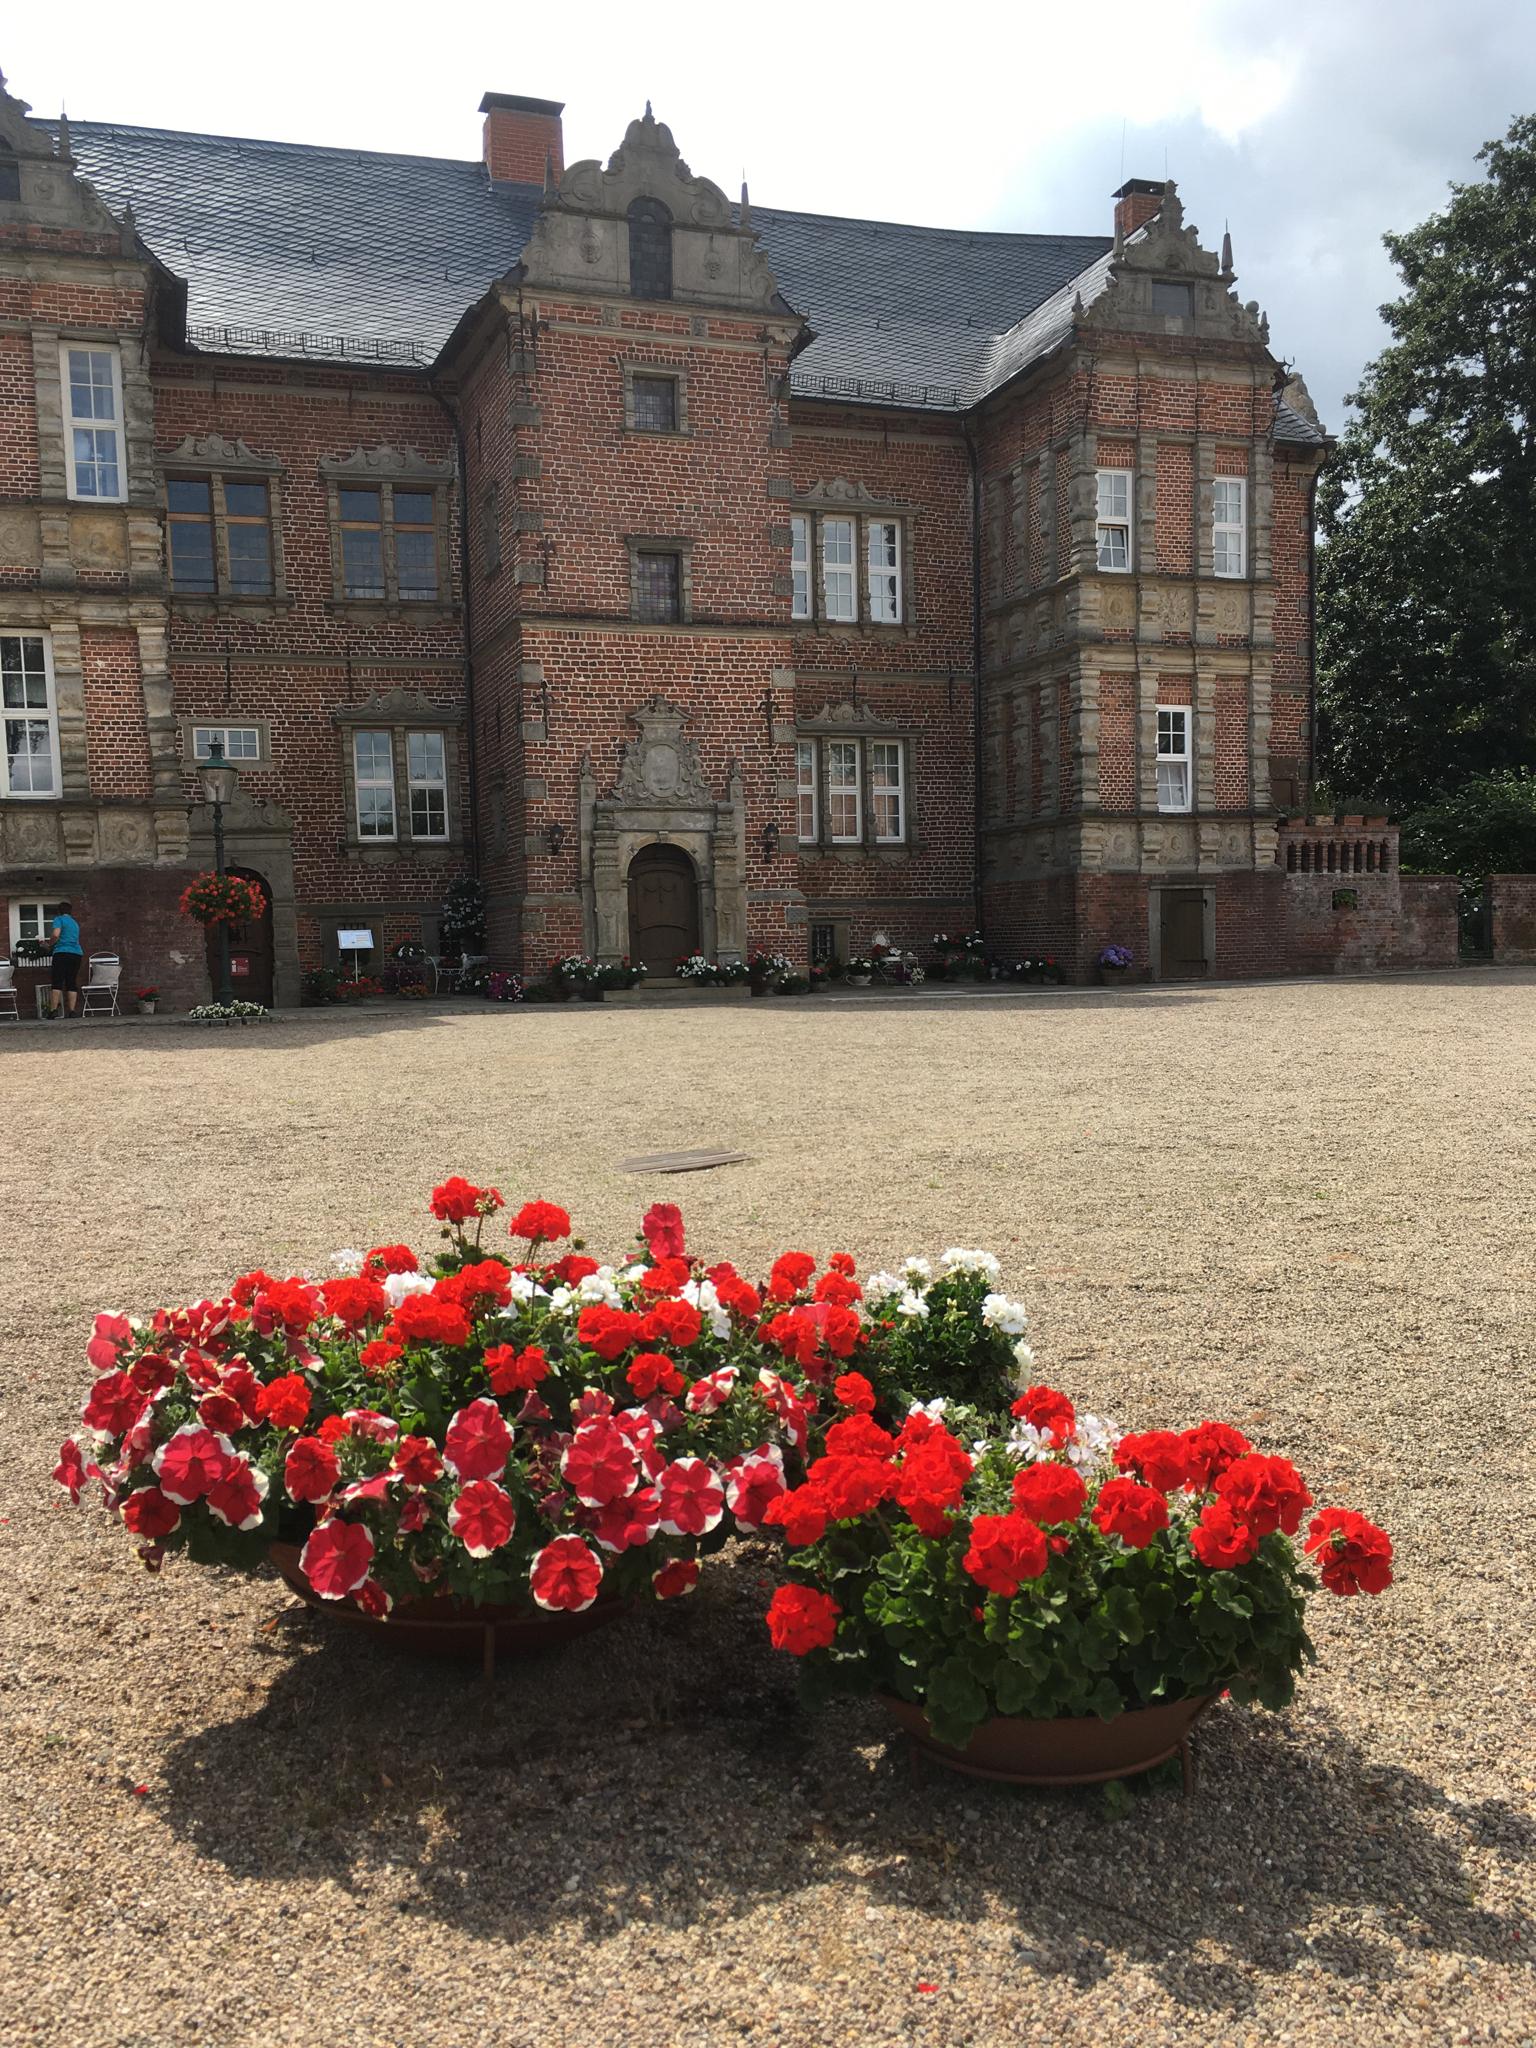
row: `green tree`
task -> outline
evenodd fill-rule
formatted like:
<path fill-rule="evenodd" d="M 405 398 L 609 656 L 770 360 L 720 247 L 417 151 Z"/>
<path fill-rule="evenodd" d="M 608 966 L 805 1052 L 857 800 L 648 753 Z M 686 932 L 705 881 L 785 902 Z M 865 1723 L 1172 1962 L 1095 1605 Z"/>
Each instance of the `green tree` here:
<path fill-rule="evenodd" d="M 1536 116 L 1525 116 L 1478 154 L 1488 173 L 1481 182 L 1454 186 L 1446 209 L 1409 233 L 1384 238 L 1405 288 L 1382 312 L 1394 339 L 1368 369 L 1354 401 L 1360 414 L 1345 432 L 1319 489 L 1319 768 L 1333 786 L 1412 810 L 1475 776 L 1536 765 Z"/>
<path fill-rule="evenodd" d="M 1456 873 L 1472 884 L 1493 873 L 1536 873 L 1536 778 L 1522 770 L 1472 778 L 1436 802 L 1404 818 L 1401 833 L 1401 863 L 1407 872 Z"/>

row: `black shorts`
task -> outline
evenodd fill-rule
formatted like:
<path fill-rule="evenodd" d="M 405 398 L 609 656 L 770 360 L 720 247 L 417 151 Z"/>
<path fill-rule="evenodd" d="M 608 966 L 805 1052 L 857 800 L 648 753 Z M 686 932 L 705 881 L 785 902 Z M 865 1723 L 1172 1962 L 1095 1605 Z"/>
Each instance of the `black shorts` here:
<path fill-rule="evenodd" d="M 82 954 L 73 952 L 64 953 L 54 952 L 51 957 L 51 985 L 53 989 L 70 992 L 76 990 L 83 959 Z"/>

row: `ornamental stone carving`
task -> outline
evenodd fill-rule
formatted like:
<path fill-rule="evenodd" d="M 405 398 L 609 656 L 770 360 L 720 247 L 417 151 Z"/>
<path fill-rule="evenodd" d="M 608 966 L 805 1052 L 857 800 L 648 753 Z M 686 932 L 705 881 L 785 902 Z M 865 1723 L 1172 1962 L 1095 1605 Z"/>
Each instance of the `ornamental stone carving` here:
<path fill-rule="evenodd" d="M 638 736 L 627 744 L 613 792 L 623 802 L 646 804 L 692 804 L 712 801 L 694 744 L 685 735 L 686 714 L 659 694 L 631 719 L 639 728 Z"/>
<path fill-rule="evenodd" d="M 251 450 L 242 439 L 228 439 L 215 430 L 203 436 L 186 436 L 171 452 L 157 455 L 158 466 L 169 469 L 203 468 L 222 471 L 243 471 L 269 474 L 277 472 L 281 466 L 275 458 L 262 456 Z"/>
<path fill-rule="evenodd" d="M 321 476 L 341 482 L 357 480 L 367 483 L 389 480 L 431 482 L 451 479 L 455 472 L 453 460 L 431 460 L 414 449 L 399 449 L 386 444 L 373 448 L 356 448 L 348 456 L 323 458 L 318 465 Z"/>

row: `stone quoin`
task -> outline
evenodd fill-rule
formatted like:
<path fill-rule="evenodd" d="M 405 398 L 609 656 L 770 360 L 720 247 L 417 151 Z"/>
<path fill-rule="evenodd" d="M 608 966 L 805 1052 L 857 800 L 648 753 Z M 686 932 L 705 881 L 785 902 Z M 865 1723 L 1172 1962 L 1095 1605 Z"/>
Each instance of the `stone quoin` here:
<path fill-rule="evenodd" d="M 564 952 L 665 959 L 680 932 L 726 961 L 758 946 L 800 962 L 866 951 L 876 931 L 926 956 L 933 933 L 981 927 L 998 958 L 1050 952 L 1078 980 L 1112 940 L 1160 977 L 1440 957 L 1439 899 L 1403 910 L 1392 832 L 1358 869 L 1353 825 L 1328 840 L 1349 881 L 1327 891 L 1282 819 L 1306 803 L 1312 732 L 1311 492 L 1329 440 L 1234 279 L 1230 245 L 1203 247 L 1172 183 L 1130 180 L 1098 235 L 955 232 L 788 212 L 733 198 L 690 168 L 648 105 L 607 161 L 564 162 L 560 102 L 487 92 L 481 161 L 450 161 L 31 117 L 0 91 L 0 660 L 5 675 L 0 890 L 12 946 L 69 896 L 88 940 L 179 1003 L 207 995 L 207 959 L 174 904 L 212 845 L 195 766 L 217 735 L 242 774 L 226 823 L 231 865 L 263 880 L 270 921 L 236 935 L 237 993 L 294 1003 L 304 967 L 382 963 L 402 940 L 434 947 L 446 885 L 472 871 L 486 884 L 492 963 L 534 974 Z M 373 955 L 340 954 L 339 932 L 371 932 Z"/>

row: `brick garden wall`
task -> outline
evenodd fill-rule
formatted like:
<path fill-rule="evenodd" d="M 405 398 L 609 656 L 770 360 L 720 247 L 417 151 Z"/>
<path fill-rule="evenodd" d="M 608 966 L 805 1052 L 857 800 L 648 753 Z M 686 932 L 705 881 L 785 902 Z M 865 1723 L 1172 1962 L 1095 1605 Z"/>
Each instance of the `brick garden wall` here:
<path fill-rule="evenodd" d="M 1493 959 L 1497 964 L 1522 964 L 1536 962 L 1536 875 L 1497 874 L 1488 877 L 1485 885 L 1488 893 Z"/>

